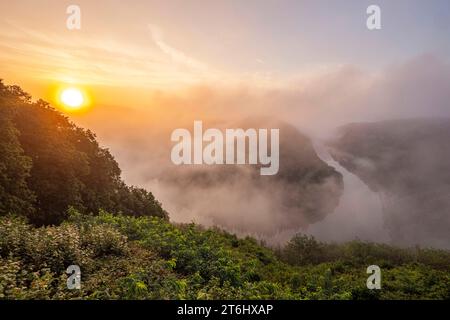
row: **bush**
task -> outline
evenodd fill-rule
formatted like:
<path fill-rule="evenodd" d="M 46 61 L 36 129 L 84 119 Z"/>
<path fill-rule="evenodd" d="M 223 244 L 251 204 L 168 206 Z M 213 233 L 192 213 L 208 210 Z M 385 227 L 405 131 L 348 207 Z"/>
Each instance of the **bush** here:
<path fill-rule="evenodd" d="M 86 264 L 89 257 L 89 253 L 81 249 L 81 239 L 78 228 L 72 225 L 63 225 L 58 227 L 46 227 L 34 229 L 33 232 L 27 234 L 24 238 L 24 243 L 25 251 L 21 258 L 32 265 L 39 269 L 46 267 L 57 273 L 65 272 L 66 267 L 74 264 L 82 266 Z"/>
<path fill-rule="evenodd" d="M 24 242 L 25 241 L 24 237 L 29 234 L 31 229 L 29 225 L 26 223 L 25 219 L 17 217 L 11 216 L 0 217 L 0 257 L 7 257 L 10 255 L 15 255 L 19 256 L 25 253 Z"/>
<path fill-rule="evenodd" d="M 81 234 L 81 243 L 82 247 L 89 252 L 92 256 L 92 258 L 100 257 L 108 255 L 125 255 L 127 252 L 127 237 L 123 235 L 118 231 L 111 226 L 105 225 L 94 225 L 87 228 L 85 228 Z"/>
<path fill-rule="evenodd" d="M 312 237 L 300 234 L 297 234 L 290 240 L 284 249 L 281 254 L 285 261 L 291 264 L 297 265 L 316 264 L 330 260 L 330 258 L 327 254 L 327 249 L 326 245 L 317 241 Z"/>
<path fill-rule="evenodd" d="M 72 209 L 69 213 L 69 220 L 60 226 L 33 228 L 22 219 L 7 217 L 0 217 L 0 299 L 211 299 L 450 299 L 449 274 L 450 256 L 449 252 L 427 249 L 401 249 L 389 246 L 356 241 L 339 245 L 321 243 L 310 237 L 298 235 L 284 248 L 278 250 L 281 261 L 273 250 L 262 245 L 252 238 L 239 239 L 219 229 L 206 229 L 192 224 L 174 225 L 163 219 L 152 217 L 134 217 L 114 215 L 104 212 L 97 216 L 85 216 Z M 372 291 L 365 288 L 367 263 L 382 264 L 382 290 Z M 69 264 L 78 264 L 82 271 L 82 290 L 67 290 L 65 269 Z"/>

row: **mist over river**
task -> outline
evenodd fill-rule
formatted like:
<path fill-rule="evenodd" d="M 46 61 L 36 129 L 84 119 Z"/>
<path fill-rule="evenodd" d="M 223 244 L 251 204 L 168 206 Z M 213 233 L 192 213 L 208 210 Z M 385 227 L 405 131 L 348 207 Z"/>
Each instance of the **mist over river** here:
<path fill-rule="evenodd" d="M 380 195 L 370 190 L 368 186 L 355 175 L 351 173 L 334 160 L 333 160 L 326 147 L 321 141 L 315 140 L 313 144 L 317 154 L 323 161 L 334 168 L 343 175 L 344 185 L 344 192 L 336 209 L 321 221 L 311 225 L 305 233 L 312 235 L 323 241 L 337 241 L 337 242 L 357 239 L 369 241 L 384 242 L 389 242 L 389 236 L 383 222 L 383 207 Z"/>

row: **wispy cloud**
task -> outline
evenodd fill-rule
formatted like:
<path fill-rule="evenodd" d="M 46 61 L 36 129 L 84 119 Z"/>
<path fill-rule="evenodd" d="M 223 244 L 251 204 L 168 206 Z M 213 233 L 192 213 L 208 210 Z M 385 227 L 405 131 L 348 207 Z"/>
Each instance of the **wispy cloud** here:
<path fill-rule="evenodd" d="M 152 38 L 155 44 L 176 63 L 183 65 L 196 70 L 205 72 L 209 69 L 207 65 L 189 56 L 184 52 L 175 48 L 170 45 L 164 40 L 164 36 L 162 30 L 158 26 L 149 24 L 148 27 L 151 33 Z"/>
<path fill-rule="evenodd" d="M 192 84 L 204 80 L 207 75 L 205 65 L 187 56 L 183 53 L 167 45 L 161 38 L 156 42 L 162 53 L 151 46 L 138 46 L 134 44 L 119 42 L 113 39 L 106 40 L 93 37 L 85 37 L 73 35 L 50 34 L 41 32 L 28 28 L 7 23 L 3 23 L 0 32 L 0 69 L 5 73 L 20 73 L 27 77 L 53 81 L 65 81 L 69 79 L 75 79 L 79 82 L 98 85 L 119 85 L 148 86 L 153 88 Z M 175 62 L 189 67 L 186 71 L 174 66 L 172 62 L 167 60 L 166 55 L 170 55 Z"/>

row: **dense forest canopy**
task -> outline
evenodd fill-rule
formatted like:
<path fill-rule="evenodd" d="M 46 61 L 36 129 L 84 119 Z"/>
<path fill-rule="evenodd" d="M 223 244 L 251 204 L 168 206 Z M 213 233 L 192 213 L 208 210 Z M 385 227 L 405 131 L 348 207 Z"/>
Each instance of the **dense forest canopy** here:
<path fill-rule="evenodd" d="M 67 209 L 71 206 L 85 213 L 97 214 L 100 209 L 128 215 L 158 216 L 167 218 L 167 214 L 151 193 L 139 188 L 127 186 L 120 177 L 121 173 L 119 166 L 107 149 L 100 147 L 93 132 L 78 127 L 44 101 L 40 100 L 33 102 L 30 95 L 17 86 L 7 86 L 0 82 L 0 214 L 14 213 L 26 216 L 36 225 L 58 224 L 64 220 Z"/>

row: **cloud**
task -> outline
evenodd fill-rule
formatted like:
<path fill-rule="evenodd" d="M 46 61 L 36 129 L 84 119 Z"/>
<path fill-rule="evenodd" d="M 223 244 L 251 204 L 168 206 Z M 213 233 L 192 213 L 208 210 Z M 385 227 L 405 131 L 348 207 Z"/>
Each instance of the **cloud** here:
<path fill-rule="evenodd" d="M 152 191 L 168 210 L 175 221 L 195 221 L 207 224 L 216 224 L 234 231 L 276 230 L 272 240 L 282 241 L 291 235 L 283 225 L 285 217 L 279 197 L 288 189 L 279 188 L 282 192 L 266 190 L 250 195 L 240 192 L 239 186 L 249 189 L 248 179 L 237 180 L 237 183 L 224 184 L 205 192 L 199 192 L 191 185 L 192 193 L 176 183 L 169 184 L 165 181 L 170 164 L 170 133 L 177 128 L 191 128 L 194 120 L 201 120 L 209 127 L 232 127 L 233 123 L 262 116 L 279 119 L 293 125 L 317 141 L 329 136 L 337 126 L 352 122 L 417 117 L 441 117 L 450 116 L 450 67 L 447 62 L 429 55 L 423 55 L 401 64 L 392 65 L 375 73 L 365 71 L 352 66 L 344 66 L 301 77 L 276 88 L 252 87 L 252 82 L 224 87 L 212 82 L 210 86 L 198 86 L 183 90 L 172 91 L 168 90 L 155 92 L 148 95 L 148 108 L 117 110 L 117 116 L 112 107 L 104 108 L 98 107 L 77 122 L 97 132 L 102 143 L 110 148 L 119 161 L 127 182 L 145 187 Z M 386 240 L 382 221 L 377 220 L 381 211 L 378 197 L 353 175 L 341 171 L 344 175 L 345 191 L 338 210 L 334 212 L 330 209 L 324 220 L 314 223 L 308 231 L 320 238 L 328 240 L 349 240 L 356 237 L 374 241 Z M 297 138 L 292 138 L 292 144 L 296 146 Z M 104 118 L 112 119 L 105 123 Z M 211 206 L 216 210 L 212 214 Z M 280 163 L 286 159 L 282 156 Z"/>
<path fill-rule="evenodd" d="M 93 35 L 87 37 L 73 33 L 69 36 L 63 33 L 46 33 L 9 23 L 0 23 L 0 66 L 6 78 L 9 74 L 21 74 L 23 77 L 62 82 L 72 79 L 78 82 L 91 85 L 164 88 L 190 85 L 210 79 L 213 75 L 206 72 L 206 66 L 188 57 L 181 52 L 169 47 L 161 38 L 157 39 L 158 50 L 150 45 L 136 45 L 112 39 L 98 38 Z M 174 67 L 174 61 L 189 68 L 184 70 Z M 168 54 L 173 61 L 167 59 Z"/>
<path fill-rule="evenodd" d="M 182 51 L 176 49 L 165 42 L 162 30 L 157 26 L 148 24 L 148 27 L 151 33 L 152 38 L 154 42 L 159 48 L 163 52 L 169 56 L 175 62 L 182 65 L 193 69 L 198 71 L 207 72 L 209 69 L 207 65 L 192 58 L 187 55 Z"/>

